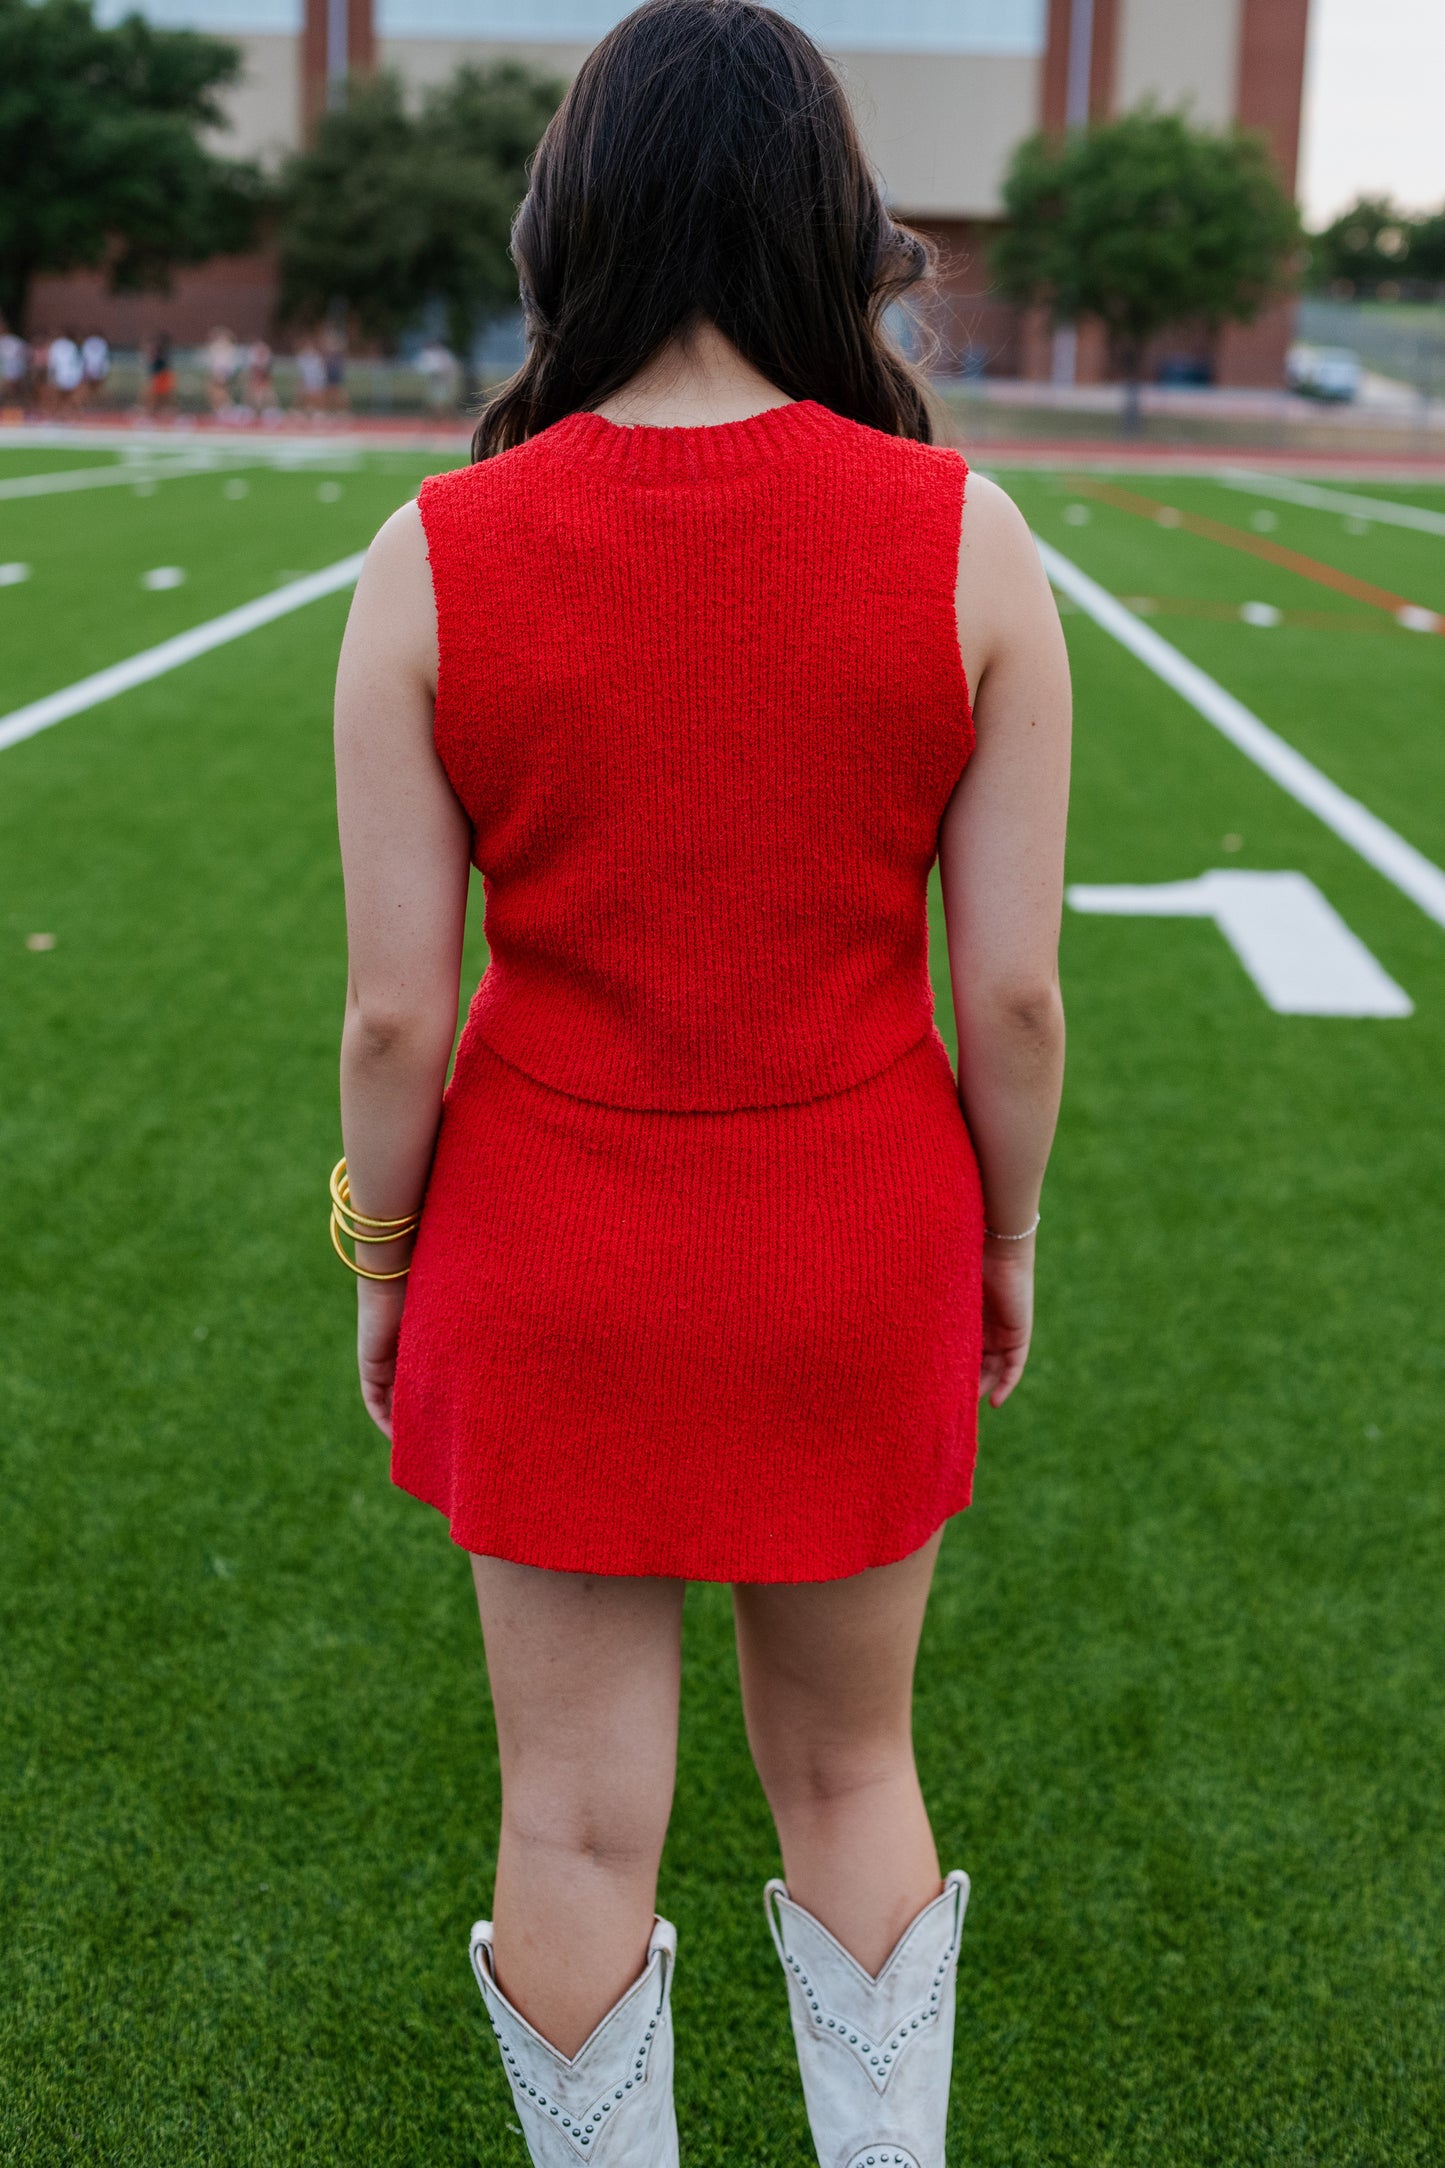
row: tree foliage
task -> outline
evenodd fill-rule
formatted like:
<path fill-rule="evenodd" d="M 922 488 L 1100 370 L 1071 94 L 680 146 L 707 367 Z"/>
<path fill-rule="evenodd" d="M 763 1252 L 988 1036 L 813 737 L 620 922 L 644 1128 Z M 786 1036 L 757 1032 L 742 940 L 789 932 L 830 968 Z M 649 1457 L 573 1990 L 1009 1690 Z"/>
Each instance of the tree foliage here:
<path fill-rule="evenodd" d="M 1114 368 L 1136 387 L 1150 340 L 1171 325 L 1248 320 L 1291 283 L 1300 234 L 1297 212 L 1279 179 L 1264 138 L 1245 132 L 1216 133 L 1194 127 L 1184 116 L 1144 106 L 1111 122 L 1055 136 L 1036 134 L 1018 147 L 1003 186 L 1009 226 L 994 249 L 994 272 L 1005 295 L 1023 304 L 1044 306 L 1057 325 L 1092 317 L 1103 323 Z"/>
<path fill-rule="evenodd" d="M 518 282 L 509 255 L 511 223 L 526 187 L 526 164 L 562 94 L 562 86 L 514 62 L 488 68 L 465 67 L 425 94 L 418 111 L 409 109 L 400 80 L 388 74 L 353 84 L 345 103 L 323 116 L 313 147 L 292 160 L 283 179 L 280 310 L 289 320 L 316 320 L 337 302 L 344 303 L 365 335 L 390 343 L 434 301 L 445 308 L 448 342 L 464 358 L 480 328 L 516 303 Z"/>
<path fill-rule="evenodd" d="M 111 29 L 96 24 L 90 0 L 0 0 L 0 313 L 23 328 L 30 286 L 36 276 L 104 265 L 113 288 L 165 287 L 175 266 L 248 245 L 265 190 L 256 167 L 216 157 L 201 141 L 199 131 L 225 125 L 217 94 L 240 74 L 240 53 L 232 44 L 190 32 L 161 30 L 132 15 Z"/>
<path fill-rule="evenodd" d="M 1445 284 L 1445 209 L 1432 215 L 1411 216 L 1385 198 L 1361 197 L 1310 240 L 1309 278 L 1313 287 L 1353 296 L 1376 296 L 1384 289 L 1390 297 L 1428 293 Z"/>

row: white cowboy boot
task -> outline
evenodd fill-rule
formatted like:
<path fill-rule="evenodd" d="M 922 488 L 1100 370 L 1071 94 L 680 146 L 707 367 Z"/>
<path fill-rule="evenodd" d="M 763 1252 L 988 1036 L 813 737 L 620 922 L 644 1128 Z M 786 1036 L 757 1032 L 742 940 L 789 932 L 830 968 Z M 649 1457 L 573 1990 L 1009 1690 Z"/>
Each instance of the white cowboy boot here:
<path fill-rule="evenodd" d="M 655 1920 L 645 1970 L 600 2022 L 572 2059 L 562 2056 L 516 2010 L 501 1991 L 494 1973 L 491 1921 L 480 1921 L 471 1930 L 471 1961 L 503 2056 L 522 2130 L 534 2168 L 576 2168 L 594 2162 L 602 2168 L 678 2168 L 678 2143 L 673 2103 L 673 2041 L 669 1997 L 676 1946 L 676 1928 L 659 1917 Z"/>
<path fill-rule="evenodd" d="M 769 1923 L 787 1979 L 793 2029 L 812 2135 L 823 2168 L 944 2168 L 946 2120 L 952 2062 L 956 1969 L 970 1879 L 959 1870 L 948 1875 L 944 1891 L 910 1923 L 876 1978 L 870 1976 L 811 1914 L 788 1897 L 784 1882 L 769 1880 L 764 1894 Z"/>

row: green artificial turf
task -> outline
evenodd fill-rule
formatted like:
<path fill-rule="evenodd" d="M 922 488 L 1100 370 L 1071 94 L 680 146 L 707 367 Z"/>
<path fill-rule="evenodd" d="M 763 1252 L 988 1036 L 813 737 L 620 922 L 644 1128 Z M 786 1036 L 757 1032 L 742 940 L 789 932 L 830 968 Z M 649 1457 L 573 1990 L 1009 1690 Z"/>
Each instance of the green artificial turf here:
<path fill-rule="evenodd" d="M 117 455 L 112 449 L 87 443 L 83 439 L 71 444 L 39 447 L 24 443 L 0 443 L 0 478 L 108 466 L 116 463 Z"/>
<path fill-rule="evenodd" d="M 491 2168 L 524 2160 L 464 1952 L 468 1925 L 490 1902 L 498 1780 L 468 1574 L 435 1515 L 392 1491 L 351 1374 L 351 1289 L 324 1236 L 344 949 L 329 777 L 328 691 L 345 602 L 335 597 L 0 755 L 0 1172 L 9 1234 L 0 1345 L 5 1520 L 0 1615 L 0 2162 L 20 2164 Z M 945 1862 L 970 1868 L 950 2159 L 987 2168 L 1421 2168 L 1440 2160 L 1442 1514 L 1438 1473 L 1445 936 L 1078 613 L 1067 618 L 1080 707 L 1071 875 L 1089 881 L 1175 880 L 1224 863 L 1307 871 L 1418 1005 L 1405 1022 L 1276 1017 L 1208 922 L 1067 918 L 1070 1077 L 1040 1256 L 1040 1334 L 1026 1387 L 985 1425 L 976 1506 L 947 1533 L 919 1673 L 917 1746 Z M 417 477 L 384 460 L 356 469 L 327 506 L 313 476 L 266 474 L 237 502 L 212 478 L 3 506 L 1 557 L 34 559 L 32 582 L 0 595 L 0 711 L 357 546 Z M 689 1592 L 678 1800 L 659 1901 L 678 1926 L 679 2111 L 688 2168 L 803 2168 L 810 2156 L 760 1888 L 776 1857 L 739 1722 L 726 1591 Z M 1160 629 L 1424 848 L 1440 853 L 1442 642 L 1160 619 Z M 1270 598 L 1294 577 L 1109 511 L 1072 530 L 1049 478 L 1018 479 L 1039 530 L 1116 591 Z M 1440 577 L 1445 543 L 1391 533 L 1363 578 Z M 1328 519 L 1280 505 L 1282 538 L 1341 564 Z M 1250 502 L 1195 483 L 1190 502 L 1226 520 Z M 186 588 L 145 595 L 140 569 L 184 563 Z"/>
<path fill-rule="evenodd" d="M 289 469 L 264 465 L 0 503 L 4 557 L 31 566 L 25 586 L 0 590 L 0 640 L 4 657 L 3 704 L 6 709 L 337 560 L 363 548 L 378 524 L 415 489 L 415 467 L 404 476 L 386 465 L 361 467 L 354 461 Z M 147 590 L 144 575 L 162 569 L 182 572 L 181 585 Z"/>
<path fill-rule="evenodd" d="M 1441 727 L 1445 674 L 1445 640 L 1403 629 L 1386 613 L 1292 572 L 1181 529 L 1164 529 L 1133 513 L 1078 495 L 1064 477 L 1002 476 L 1040 534 L 1109 589 L 1121 595 L 1239 605 L 1258 600 L 1280 609 L 1340 616 L 1340 628 L 1286 624 L 1268 627 L 1164 614 L 1152 621 L 1163 636 L 1217 678 L 1330 776 L 1438 861 L 1445 864 L 1445 733 Z M 1445 538 L 1380 525 L 1357 537 L 1338 515 L 1257 500 L 1202 480 L 1119 478 L 1129 490 L 1248 532 L 1250 512 L 1268 508 L 1278 523 L 1266 539 L 1445 614 Z M 1089 508 L 1088 526 L 1069 525 L 1064 511 L 1076 502 Z"/>

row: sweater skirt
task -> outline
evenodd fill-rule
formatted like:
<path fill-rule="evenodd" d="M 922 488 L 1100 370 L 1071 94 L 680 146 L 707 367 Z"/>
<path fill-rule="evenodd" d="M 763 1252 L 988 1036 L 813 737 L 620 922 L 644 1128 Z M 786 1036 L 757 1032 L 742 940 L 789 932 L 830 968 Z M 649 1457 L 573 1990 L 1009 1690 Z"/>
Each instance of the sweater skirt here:
<path fill-rule="evenodd" d="M 850 1089 L 799 1104 L 704 1113 L 616 1110 L 540 1086 L 473 1037 L 464 1040 L 447 1103 L 407 1296 L 397 1380 L 395 1481 L 448 1516 L 453 1540 L 473 1551 L 557 1569 L 747 1582 L 828 1580 L 905 1557 L 970 1500 L 981 1340 L 979 1288 L 982 1218 L 977 1171 L 944 1043 L 933 1030 L 879 1074 Z"/>
<path fill-rule="evenodd" d="M 929 988 L 927 886 L 941 817 L 974 742 L 953 609 L 965 469 L 956 454 L 884 436 L 803 401 L 716 428 L 630 428 L 574 414 L 500 457 L 427 483 L 421 498 L 438 622 L 437 750 L 472 827 L 490 951 L 448 1086 L 401 1319 L 393 1408 L 394 1481 L 445 1515 L 454 1541 L 472 1552 L 561 1571 L 760 1583 L 837 1579 L 908 1556 L 971 1497 L 982 1335 L 980 1178 Z"/>

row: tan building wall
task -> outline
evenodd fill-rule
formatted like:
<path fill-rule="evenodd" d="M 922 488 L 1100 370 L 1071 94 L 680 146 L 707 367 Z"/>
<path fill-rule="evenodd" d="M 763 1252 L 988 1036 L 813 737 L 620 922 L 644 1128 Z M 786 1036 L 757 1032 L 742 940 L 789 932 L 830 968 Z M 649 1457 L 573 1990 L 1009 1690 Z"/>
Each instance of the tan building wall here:
<path fill-rule="evenodd" d="M 912 216 L 952 219 L 997 216 L 1003 175 L 1017 141 L 1038 126 L 1040 60 L 1014 55 L 934 55 L 869 51 L 839 54 L 837 63 L 866 144 L 893 206 Z"/>
<path fill-rule="evenodd" d="M 270 167 L 299 145 L 302 129 L 302 56 L 299 38 L 282 35 L 246 35 L 231 40 L 243 50 L 244 76 L 222 99 L 231 125 L 211 138 L 217 151 L 226 157 L 256 159 Z"/>
<path fill-rule="evenodd" d="M 893 204 L 912 215 L 952 218 L 998 215 L 1002 176 L 1015 143 L 1037 125 L 1040 63 L 1037 58 L 993 54 L 972 56 L 848 51 L 836 59 L 865 139 Z M 462 63 L 483 65 L 510 58 L 570 81 L 590 49 L 584 44 L 426 38 L 378 39 L 377 63 L 419 86 L 443 81 Z"/>
<path fill-rule="evenodd" d="M 570 83 L 591 48 L 587 44 L 540 41 L 530 43 L 451 39 L 442 37 L 378 38 L 377 63 L 380 68 L 394 70 L 409 83 L 423 86 L 444 82 L 461 64 L 484 66 L 505 60 L 517 61 Z"/>
<path fill-rule="evenodd" d="M 1197 123 L 1217 127 L 1227 125 L 1235 113 L 1240 25 L 1240 0 L 1120 0 L 1114 102 L 1117 111 L 1127 111 L 1149 97 L 1166 109 L 1187 106 Z"/>

